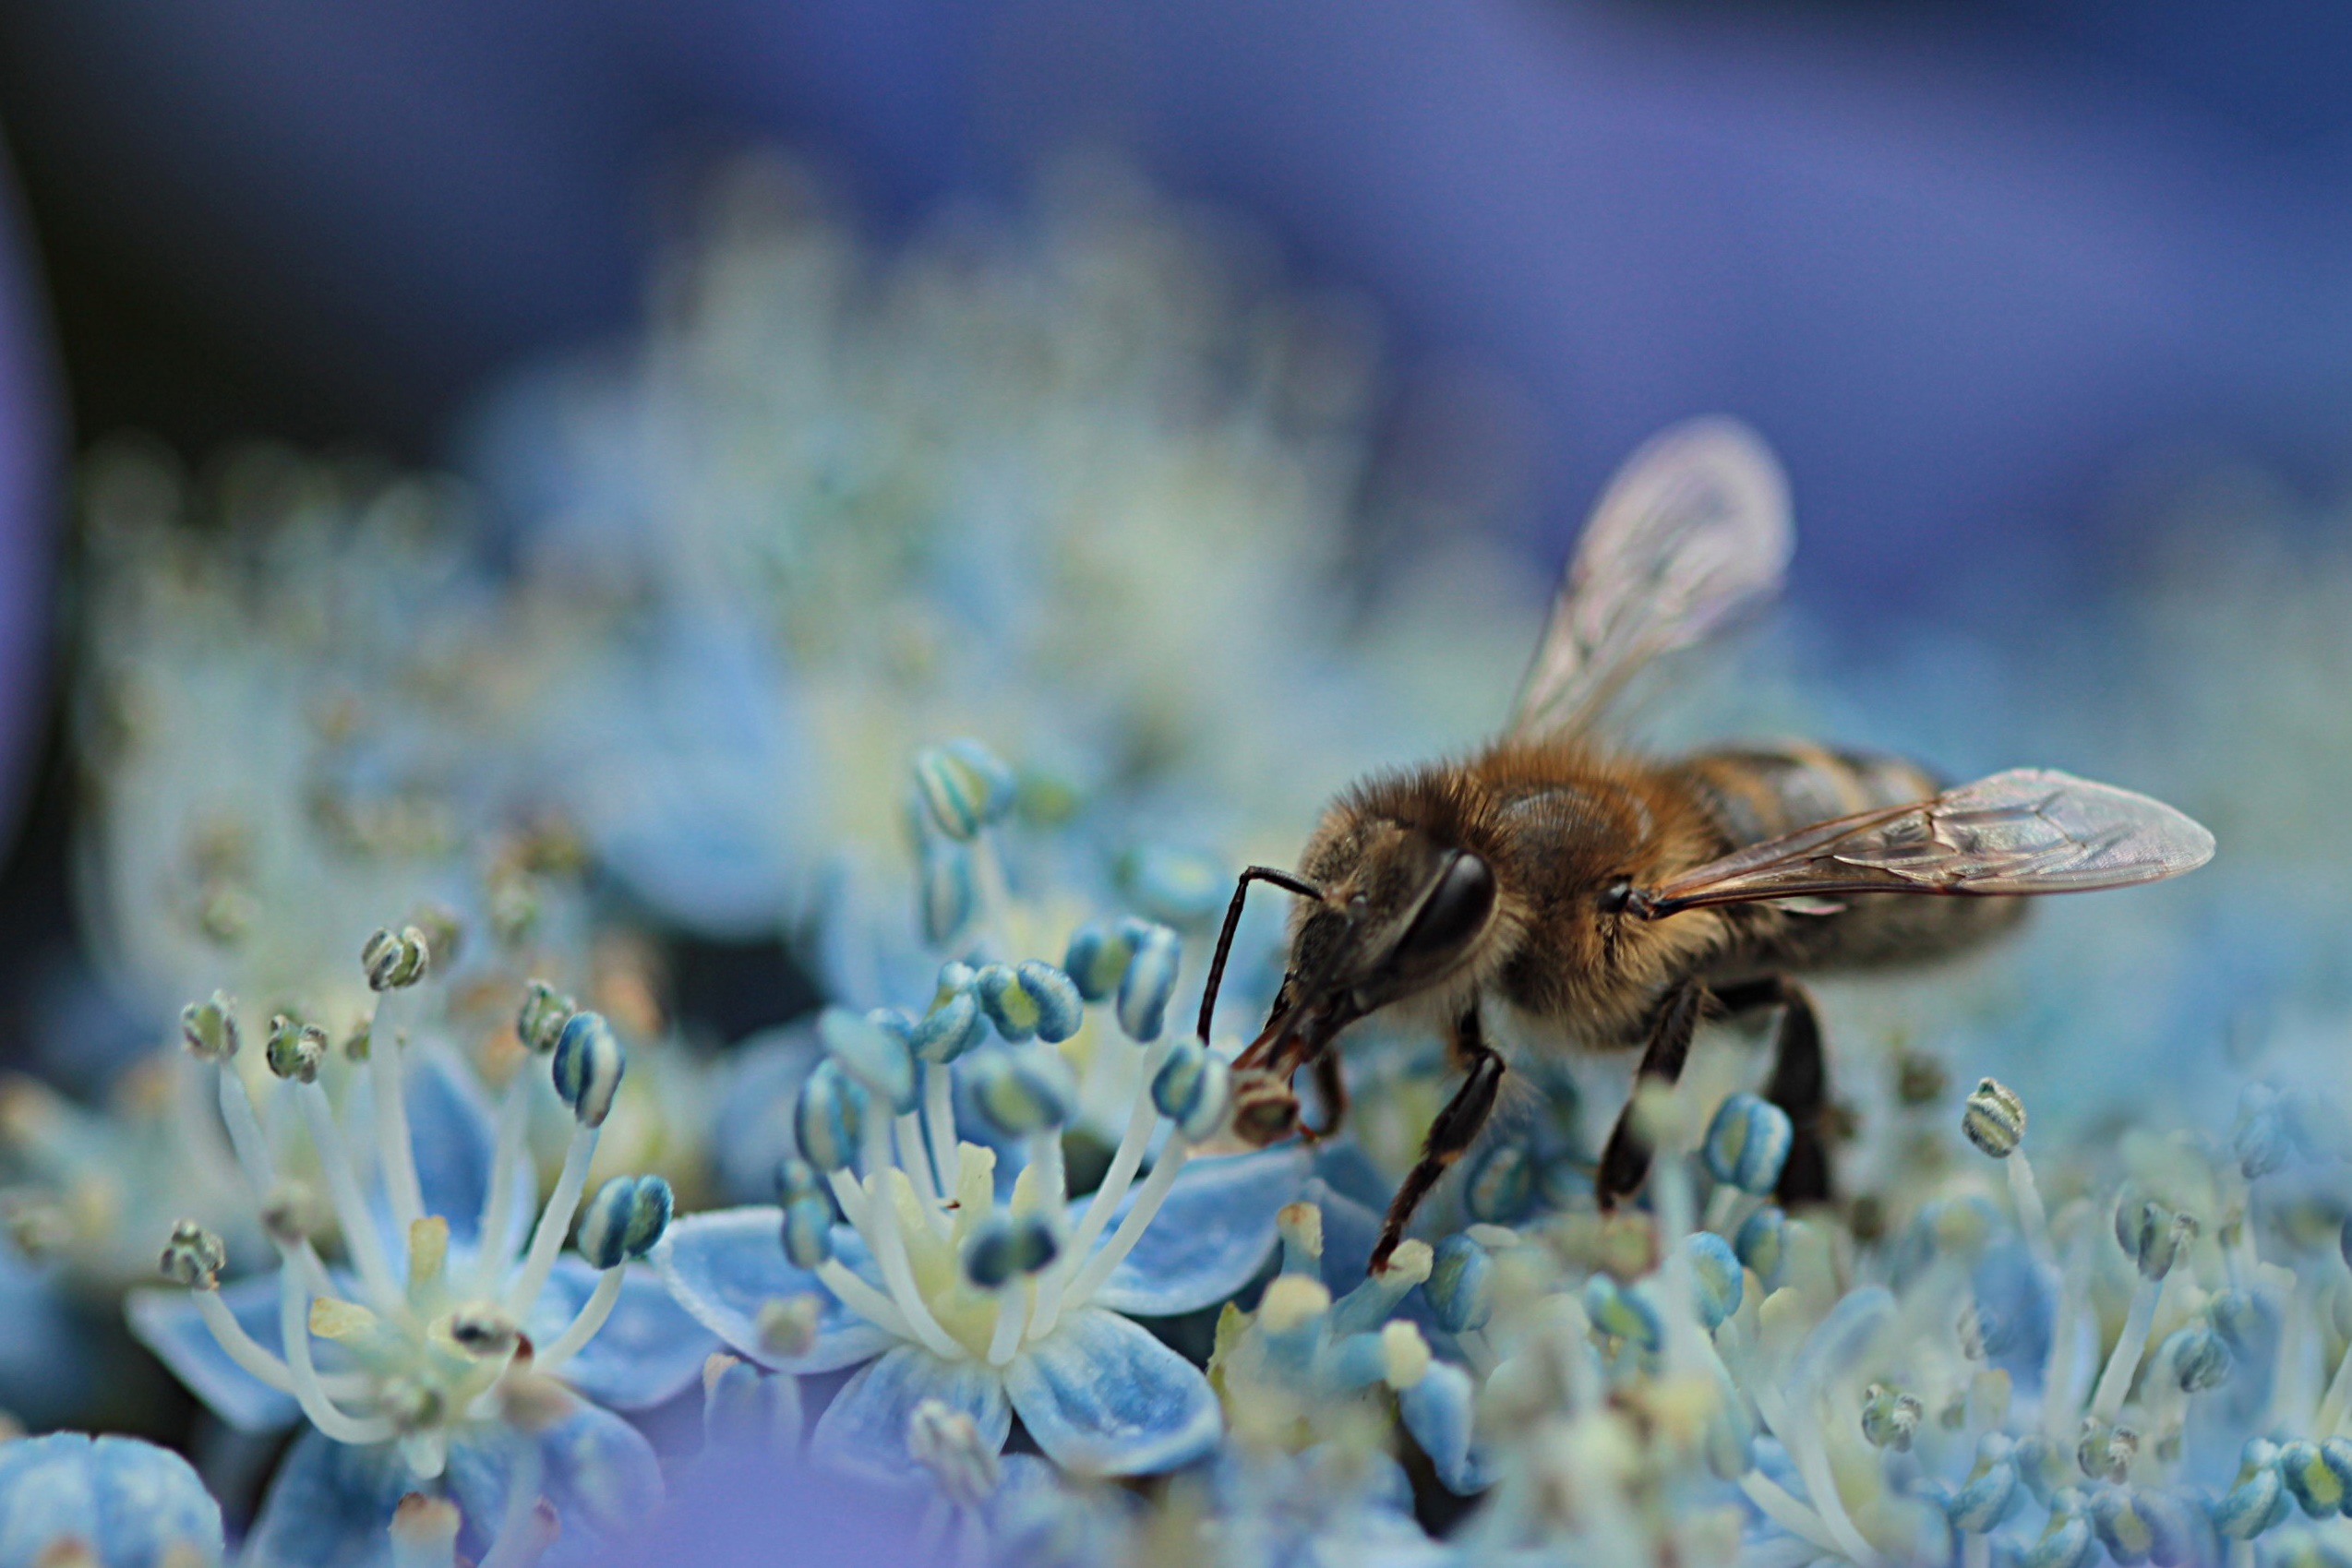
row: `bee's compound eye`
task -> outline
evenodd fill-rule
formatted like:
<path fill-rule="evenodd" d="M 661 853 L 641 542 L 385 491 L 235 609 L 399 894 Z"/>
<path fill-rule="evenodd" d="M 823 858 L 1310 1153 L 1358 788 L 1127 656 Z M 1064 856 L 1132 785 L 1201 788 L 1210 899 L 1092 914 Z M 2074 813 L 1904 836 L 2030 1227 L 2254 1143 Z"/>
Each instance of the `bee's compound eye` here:
<path fill-rule="evenodd" d="M 1631 904 L 1634 890 L 1630 880 L 1619 878 L 1610 883 L 1602 893 L 1600 902 L 1602 911 L 1611 914 L 1620 914 L 1626 911 Z"/>
<path fill-rule="evenodd" d="M 1495 886 L 1491 869 L 1481 857 L 1465 851 L 1456 853 L 1398 947 L 1399 957 L 1421 958 L 1439 956 L 1463 944 L 1482 927 L 1495 899 Z"/>

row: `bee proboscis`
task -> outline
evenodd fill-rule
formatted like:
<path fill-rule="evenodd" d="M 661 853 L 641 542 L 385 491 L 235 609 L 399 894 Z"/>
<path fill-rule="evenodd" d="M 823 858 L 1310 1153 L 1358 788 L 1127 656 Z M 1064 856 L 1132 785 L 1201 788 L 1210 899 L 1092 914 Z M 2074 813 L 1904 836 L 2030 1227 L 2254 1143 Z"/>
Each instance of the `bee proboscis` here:
<path fill-rule="evenodd" d="M 1778 1185 L 1784 1203 L 1824 1200 L 1831 1185 L 1821 1130 L 1829 1086 L 1818 1018 L 1801 974 L 1926 961 L 1962 950 L 2016 923 L 2023 896 L 2123 886 L 2180 875 L 2211 858 L 2213 836 L 2189 817 L 2148 796 L 2052 771 L 2022 768 L 1948 789 L 1914 762 L 1800 743 L 1715 750 L 1667 762 L 1642 760 L 1600 737 L 1604 712 L 1631 677 L 1656 657 L 1697 643 L 1778 588 L 1793 546 L 1786 483 L 1770 449 L 1743 425 L 1714 417 L 1674 426 L 1638 449 L 1611 484 L 1586 526 L 1505 735 L 1471 756 L 1361 781 L 1326 808 L 1293 871 L 1254 866 L 1241 874 L 1202 999 L 1203 1038 L 1250 882 L 1266 880 L 1296 894 L 1287 972 L 1263 1030 L 1236 1061 L 1235 1133 L 1265 1144 L 1301 1130 L 1293 1074 L 1314 1071 L 1329 1132 L 1347 1108 L 1335 1039 L 1351 1023 L 1378 1011 L 1410 1014 L 1446 1034 L 1463 1083 L 1434 1120 L 1421 1156 L 1394 1198 L 1372 1262 L 1381 1267 L 1424 1196 L 1487 1124 L 1507 1066 L 1489 1030 L 1538 1049 L 1641 1048 L 1639 1075 L 1677 1079 L 1701 1015 L 1780 1010 L 1774 1060 L 1764 1095 L 1790 1116 L 1795 1137 Z M 1650 1162 L 1627 1111 L 1619 1115 L 1593 1174 L 1598 1202 L 1608 1208 L 1639 1190 Z"/>

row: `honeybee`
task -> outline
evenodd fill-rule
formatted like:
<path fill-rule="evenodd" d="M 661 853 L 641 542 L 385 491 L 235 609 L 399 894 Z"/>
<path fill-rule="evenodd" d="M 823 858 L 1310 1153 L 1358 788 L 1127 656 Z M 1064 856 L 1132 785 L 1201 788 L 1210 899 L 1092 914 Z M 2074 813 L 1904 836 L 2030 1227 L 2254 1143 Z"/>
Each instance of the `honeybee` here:
<path fill-rule="evenodd" d="M 1326 808 L 1293 870 L 1251 866 L 1241 874 L 1212 964 L 1199 1020 L 1203 1038 L 1250 883 L 1263 880 L 1295 894 L 1287 972 L 1264 1028 L 1235 1062 L 1234 1131 L 1250 1144 L 1335 1131 L 1347 1108 L 1335 1039 L 1354 1021 L 1383 1011 L 1443 1031 L 1462 1078 L 1391 1204 L 1372 1262 L 1384 1264 L 1422 1200 L 1486 1125 L 1508 1069 L 1490 1032 L 1530 1050 L 1641 1050 L 1638 1075 L 1673 1083 L 1702 1016 L 1780 1010 L 1767 1097 L 1790 1116 L 1795 1136 L 1778 1187 L 1784 1203 L 1825 1201 L 1831 1189 L 1822 1126 L 1829 1088 L 1818 1015 L 1798 975 L 1924 962 L 1962 951 L 2018 924 L 2024 896 L 2121 886 L 2180 875 L 2211 858 L 2213 835 L 2181 812 L 2144 796 L 2052 771 L 2018 769 L 1950 789 L 1915 762 L 1804 743 L 1713 751 L 1662 763 L 1636 757 L 1601 738 L 1606 710 L 1634 675 L 1656 657 L 1697 643 L 1778 587 L 1794 545 L 1785 478 L 1768 447 L 1741 424 L 1697 420 L 1662 433 L 1631 457 L 1600 499 L 1565 579 L 1505 735 L 1470 756 L 1362 780 Z M 1650 1157 L 1622 1111 L 1594 1170 L 1597 1201 L 1611 1208 L 1640 1189 Z M 1314 1073 L 1326 1125 L 1302 1129 L 1292 1077 L 1302 1067 Z"/>

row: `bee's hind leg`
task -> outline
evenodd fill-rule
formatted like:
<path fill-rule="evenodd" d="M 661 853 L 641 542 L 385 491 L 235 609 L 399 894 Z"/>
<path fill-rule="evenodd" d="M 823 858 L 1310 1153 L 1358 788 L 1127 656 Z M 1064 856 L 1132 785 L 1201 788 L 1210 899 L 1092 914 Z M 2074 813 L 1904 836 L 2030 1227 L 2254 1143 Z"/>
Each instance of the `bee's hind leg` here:
<path fill-rule="evenodd" d="M 1468 1071 L 1464 1083 L 1434 1120 L 1422 1155 L 1391 1202 L 1378 1241 L 1371 1254 L 1370 1272 L 1377 1274 L 1385 1267 L 1417 1208 L 1447 1168 L 1471 1146 L 1493 1111 L 1505 1069 L 1503 1057 L 1486 1044 L 1475 1005 L 1455 1023 L 1454 1056 Z"/>
<path fill-rule="evenodd" d="M 1657 1078 L 1671 1085 L 1679 1079 L 1700 1016 L 1710 998 L 1706 987 L 1695 980 L 1686 980 L 1666 992 L 1653 1015 L 1649 1039 L 1636 1076 L 1637 1094 L 1642 1078 Z M 1633 1128 L 1634 1106 L 1630 1098 L 1612 1130 L 1595 1172 L 1595 1197 L 1604 1212 L 1638 1191 L 1648 1175 L 1651 1152 Z"/>
<path fill-rule="evenodd" d="M 1764 1096 L 1789 1115 L 1794 1135 L 1777 1186 L 1776 1196 L 1783 1206 L 1830 1202 L 1833 1191 L 1823 1126 L 1829 1101 L 1828 1076 L 1818 1018 L 1809 992 L 1802 986 L 1780 976 L 1724 987 L 1717 996 L 1727 1012 L 1736 1013 L 1778 1005 L 1782 1011 L 1777 1032 L 1774 1064 Z"/>

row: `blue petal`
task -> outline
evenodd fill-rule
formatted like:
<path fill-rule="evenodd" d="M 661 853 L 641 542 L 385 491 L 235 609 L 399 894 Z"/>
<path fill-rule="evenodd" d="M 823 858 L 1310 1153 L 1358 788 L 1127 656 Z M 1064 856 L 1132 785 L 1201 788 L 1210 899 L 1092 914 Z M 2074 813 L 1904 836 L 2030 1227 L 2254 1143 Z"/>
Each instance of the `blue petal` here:
<path fill-rule="evenodd" d="M 810 1444 L 812 1456 L 833 1468 L 874 1479 L 899 1479 L 918 1470 L 905 1449 L 908 1420 L 917 1404 L 933 1398 L 971 1416 L 985 1444 L 1000 1450 L 1009 1434 L 1011 1418 L 1002 1374 L 972 1359 L 948 1362 L 917 1346 L 903 1345 L 859 1371 L 838 1393 L 817 1423 Z"/>
<path fill-rule="evenodd" d="M 245 1432 L 269 1432 L 297 1420 L 300 1407 L 293 1395 L 266 1385 L 232 1360 L 207 1326 L 187 1289 L 158 1287 L 129 1291 L 125 1307 L 131 1331 L 187 1388 L 229 1426 Z M 279 1275 L 275 1271 L 225 1286 L 218 1292 L 222 1304 L 258 1344 L 275 1352 L 282 1343 L 279 1329 Z"/>
<path fill-rule="evenodd" d="M 673 1297 L 687 1311 L 737 1352 L 770 1367 L 800 1373 L 838 1370 L 875 1357 L 897 1343 L 894 1337 L 842 1305 L 813 1274 L 791 1265 L 781 1244 L 782 1210 L 770 1204 L 694 1214 L 673 1223 L 652 1259 Z M 761 1307 L 771 1299 L 813 1292 L 823 1303 L 816 1344 L 807 1355 L 797 1359 L 780 1358 L 762 1347 L 756 1321 Z M 834 1227 L 835 1255 L 855 1272 L 879 1280 L 850 1227 Z"/>
<path fill-rule="evenodd" d="M 749 628 L 702 616 L 662 618 L 641 656 L 602 667 L 581 685 L 571 755 L 559 758 L 548 775 L 559 781 L 606 863 L 657 909 L 690 929 L 726 939 L 767 934 L 799 901 L 809 847 L 796 836 L 810 790 L 802 716 L 795 687 Z"/>
<path fill-rule="evenodd" d="M 59 1263 L 32 1264 L 11 1245 L 0 1240 L 0 1320 L 7 1328 L 0 1336 L 0 1406 L 34 1428 L 54 1427 L 90 1409 L 105 1373 L 102 1344 L 111 1337 L 103 1324 L 75 1310 Z"/>
<path fill-rule="evenodd" d="M 735 1047 L 726 1056 L 710 1143 L 719 1197 L 729 1203 L 755 1203 L 774 1200 L 776 1166 L 783 1158 L 798 1153 L 793 1127 L 795 1106 L 802 1080 L 824 1054 L 812 1028 L 795 1026 L 765 1031 Z"/>
<path fill-rule="evenodd" d="M 1401 1391 L 1398 1396 L 1400 1418 L 1431 1462 L 1441 1482 L 1454 1494 L 1467 1495 L 1482 1490 L 1493 1482 L 1482 1456 L 1472 1445 L 1475 1387 L 1467 1371 L 1450 1362 L 1433 1362 L 1420 1382 Z"/>
<path fill-rule="evenodd" d="M 205 1564 L 220 1564 L 224 1551 L 221 1511 L 186 1461 L 168 1451 L 131 1438 L 65 1432 L 0 1443 L 0 1568 L 30 1568 L 51 1545 L 70 1538 L 84 1543 L 107 1568 L 156 1568 L 174 1545 L 194 1549 Z"/>
<path fill-rule="evenodd" d="M 336 1442 L 314 1429 L 306 1429 L 292 1447 L 263 1501 L 259 1515 L 243 1548 L 242 1560 L 273 1568 L 373 1568 L 390 1562 L 389 1525 L 400 1497 L 418 1487 L 390 1444 L 358 1446 Z"/>
<path fill-rule="evenodd" d="M 509 1483 L 521 1442 L 536 1442 L 540 1459 L 538 1491 L 555 1509 L 559 1534 L 541 1562 L 544 1568 L 600 1560 L 606 1548 L 653 1515 L 664 1501 L 664 1490 L 657 1457 L 643 1434 L 618 1416 L 583 1401 L 566 1418 L 532 1435 L 485 1423 L 450 1445 L 447 1478 L 449 1492 L 464 1515 L 459 1548 L 478 1562 L 486 1556 L 504 1518 Z"/>
<path fill-rule="evenodd" d="M 1208 1306 L 1232 1296 L 1255 1275 L 1277 1243 L 1276 1215 L 1300 1196 L 1310 1157 L 1303 1148 L 1292 1146 L 1237 1155 L 1193 1158 L 1177 1176 L 1163 1204 L 1133 1250 L 1113 1271 L 1093 1301 L 1117 1311 L 1155 1316 L 1181 1313 Z M 1115 1213 L 1122 1218 L 1134 1199 L 1132 1192 Z M 1115 1223 L 1103 1230 L 1106 1239 L 1115 1231 Z"/>
<path fill-rule="evenodd" d="M 695 1381 L 705 1358 L 721 1347 L 719 1339 L 680 1307 L 654 1269 L 630 1264 L 610 1316 L 585 1347 L 556 1371 L 562 1380 L 601 1405 L 622 1410 L 643 1409 L 668 1400 Z M 600 1273 L 571 1254 L 560 1259 L 526 1320 L 525 1329 L 536 1344 L 546 1345 L 570 1323 L 599 1282 Z"/>
<path fill-rule="evenodd" d="M 1217 1397 L 1200 1371 L 1137 1325 L 1110 1311 L 1088 1308 L 1076 1313 L 1045 1341 L 1022 1352 L 1006 1370 L 1005 1387 L 1026 1427 L 1045 1454 L 1066 1469 L 1095 1475 L 1145 1475 L 1176 1468 L 1208 1454 L 1219 1440 L 1223 1427 Z"/>
<path fill-rule="evenodd" d="M 413 1048 L 404 1053 L 406 1070 L 402 1091 L 425 1210 L 449 1220 L 451 1244 L 476 1242 L 482 1207 L 486 1198 L 496 1134 L 495 1116 L 475 1076 L 440 1049 Z M 517 1183 L 518 1204 L 524 1213 L 530 1209 L 531 1184 Z"/>

